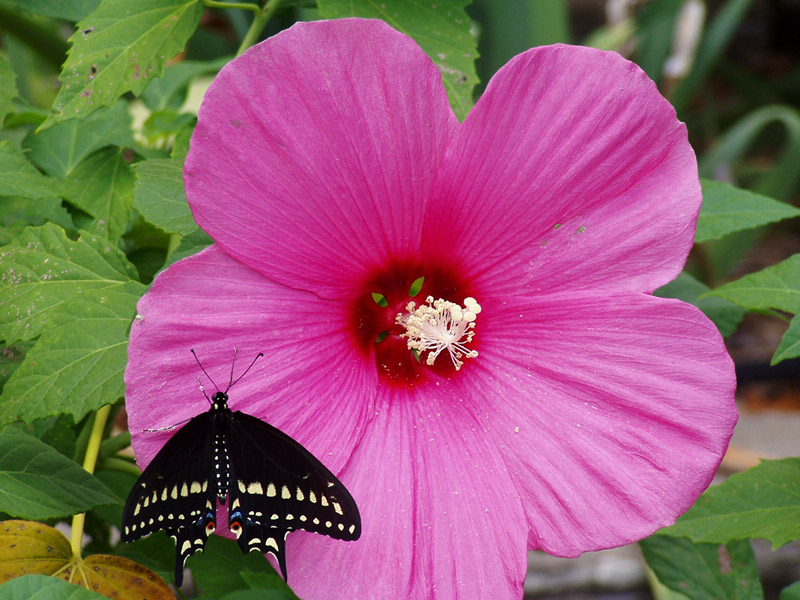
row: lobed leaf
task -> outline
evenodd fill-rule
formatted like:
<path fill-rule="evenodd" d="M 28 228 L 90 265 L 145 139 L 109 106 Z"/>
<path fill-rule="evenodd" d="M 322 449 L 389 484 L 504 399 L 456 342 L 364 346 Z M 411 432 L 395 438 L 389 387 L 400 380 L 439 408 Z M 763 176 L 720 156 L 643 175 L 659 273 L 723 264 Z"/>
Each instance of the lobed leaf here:
<path fill-rule="evenodd" d="M 755 556 L 748 541 L 735 541 L 726 545 L 710 544 L 695 544 L 685 538 L 673 538 L 661 535 L 654 535 L 640 543 L 645 559 L 658 578 L 665 586 L 694 600 L 760 600 L 764 597 Z"/>
<path fill-rule="evenodd" d="M 118 97 L 128 92 L 140 95 L 150 80 L 163 74 L 165 62 L 181 51 L 199 23 L 204 9 L 202 0 L 103 0 L 98 9 L 77 24 L 78 30 L 70 39 L 72 45 L 60 77 L 62 85 L 54 103 L 54 113 L 42 124 L 43 129 L 67 119 L 83 119 L 100 107 L 113 105 Z"/>
<path fill-rule="evenodd" d="M 171 158 L 169 159 L 152 159 L 138 163 L 133 167 L 136 177 L 134 206 L 147 221 L 168 233 L 187 235 L 198 228 L 187 201 L 183 178 L 183 160 Z"/>
<path fill-rule="evenodd" d="M 64 302 L 52 317 L 51 322 L 39 341 L 27 354 L 25 360 L 6 383 L 3 393 L 4 400 L 0 408 L 0 424 L 19 420 L 29 423 L 36 419 L 62 414 L 71 415 L 76 422 L 90 412 L 113 402 L 124 395 L 124 372 L 127 362 L 128 332 L 135 313 L 136 304 L 146 288 L 143 284 L 134 281 L 109 289 L 89 290 Z"/>
<path fill-rule="evenodd" d="M 98 593 L 60 579 L 43 575 L 27 575 L 14 579 L 0 586 L 0 599 L 5 600 L 107 600 L 105 596 Z"/>
<path fill-rule="evenodd" d="M 13 105 L 12 100 L 19 95 L 16 85 L 16 75 L 8 61 L 4 57 L 0 56 L 0 124 L 1 126 L 6 115 L 13 110 Z"/>
<path fill-rule="evenodd" d="M 71 203 L 84 211 L 94 218 L 91 226 L 86 228 L 90 233 L 97 233 L 113 241 L 118 240 L 127 229 L 133 215 L 133 197 L 134 179 L 129 165 L 122 151 L 115 147 L 107 147 L 90 155 L 73 170 L 65 181 L 62 194 Z"/>
<path fill-rule="evenodd" d="M 658 533 L 668 536 L 686 536 L 694 542 L 722 543 L 749 538 L 764 538 L 772 542 L 773 549 L 800 538 L 800 458 L 788 458 L 779 460 L 765 460 L 758 466 L 732 476 L 725 482 L 706 491 L 692 508 L 679 519 L 675 525 L 663 529 Z"/>
<path fill-rule="evenodd" d="M 719 239 L 733 232 L 756 227 L 800 215 L 800 209 L 768 197 L 735 187 L 728 184 L 702 178 L 703 202 L 697 226 L 697 231 L 695 241 L 699 243 L 714 239 Z"/>
<path fill-rule="evenodd" d="M 39 172 L 26 158 L 20 149 L 15 147 L 11 141 L 3 140 L 0 144 L 0 196 L 15 196 L 27 199 L 36 199 L 51 198 L 60 195 L 60 182 Z"/>
<path fill-rule="evenodd" d="M 9 245 L 0 248 L 0 338 L 10 345 L 20 340 L 29 340 L 39 335 L 52 316 L 64 302 L 79 294 L 95 289 L 107 289 L 117 287 L 137 277 L 135 267 L 128 262 L 123 253 L 102 237 L 84 233 L 76 242 L 68 239 L 63 229 L 53 224 L 47 224 L 40 227 L 29 227 Z"/>
<path fill-rule="evenodd" d="M 12 427 L 0 430 L 0 510 L 11 515 L 34 519 L 45 519 L 69 516 L 87 511 L 99 505 L 120 502 L 118 498 L 98 480 L 79 465 L 35 437 Z"/>
<path fill-rule="evenodd" d="M 414 38 L 440 69 L 451 106 L 458 117 L 462 122 L 473 106 L 473 90 L 478 80 L 474 62 L 478 58 L 477 41 L 470 31 L 471 20 L 464 9 L 472 0 L 440 0 L 436 2 L 424 2 L 420 0 L 397 0 L 390 2 L 375 0 L 317 0 L 319 11 L 324 18 L 331 19 L 347 17 L 375 18 L 383 20 L 396 29 Z"/>
<path fill-rule="evenodd" d="M 63 179 L 90 153 L 107 145 L 130 146 L 134 143 L 131 127 L 132 119 L 127 110 L 127 102 L 119 101 L 110 109 L 99 110 L 81 122 L 73 120 L 37 133 L 31 131 L 23 141 L 23 145 L 29 152 L 30 159 L 49 174 Z"/>

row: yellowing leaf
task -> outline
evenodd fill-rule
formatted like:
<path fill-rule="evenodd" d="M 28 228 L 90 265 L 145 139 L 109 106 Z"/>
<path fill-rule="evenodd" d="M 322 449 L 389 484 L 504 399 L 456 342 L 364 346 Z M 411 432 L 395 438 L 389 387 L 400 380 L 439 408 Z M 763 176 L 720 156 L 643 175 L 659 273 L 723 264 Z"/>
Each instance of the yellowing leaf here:
<path fill-rule="evenodd" d="M 66 566 L 72 556 L 70 542 L 61 532 L 54 528 L 37 522 L 18 520 L 0 521 L 0 584 L 20 576 L 30 574 L 40 574 L 51 575 Z"/>
<path fill-rule="evenodd" d="M 47 525 L 33 521 L 10 520 L 0 522 L 0 584 L 19 577 L 32 574 L 50 575 L 81 586 L 116 600 L 175 600 L 175 596 L 169 585 L 155 572 L 127 558 L 116 556 L 97 554 L 83 559 L 73 556 L 70 542 L 60 531 Z"/>
<path fill-rule="evenodd" d="M 88 556 L 79 564 L 74 564 L 60 574 L 59 577 L 80 585 L 116 600 L 137 600 L 144 598 L 151 600 L 175 600 L 175 596 L 169 585 L 156 573 L 129 559 L 118 556 L 98 554 Z"/>

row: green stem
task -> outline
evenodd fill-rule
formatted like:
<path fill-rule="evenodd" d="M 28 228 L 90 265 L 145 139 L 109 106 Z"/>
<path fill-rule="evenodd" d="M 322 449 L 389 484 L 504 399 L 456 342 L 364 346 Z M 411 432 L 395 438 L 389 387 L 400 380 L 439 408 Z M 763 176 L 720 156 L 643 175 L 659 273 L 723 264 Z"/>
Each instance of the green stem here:
<path fill-rule="evenodd" d="M 137 477 L 141 476 L 141 470 L 133 463 L 123 459 L 114 457 L 110 457 L 103 460 L 99 464 L 99 468 L 102 470 L 113 470 L 128 473 Z"/>
<path fill-rule="evenodd" d="M 241 43 L 236 55 L 239 56 L 257 41 L 270 19 L 275 13 L 281 5 L 281 0 L 268 0 L 262 9 L 257 12 L 250 27 Z"/>
<path fill-rule="evenodd" d="M 261 9 L 257 4 L 249 3 L 226 2 L 214 0 L 204 0 L 204 5 L 211 8 L 232 9 L 252 10 L 257 13 L 261 13 Z"/>
<path fill-rule="evenodd" d="M 84 469 L 90 473 L 94 472 L 105 428 L 112 406 L 108 405 L 98 410 L 95 415 L 83 465 Z M 76 558 L 81 558 L 82 541 L 85 519 L 85 513 L 73 516 L 71 543 L 73 554 Z"/>

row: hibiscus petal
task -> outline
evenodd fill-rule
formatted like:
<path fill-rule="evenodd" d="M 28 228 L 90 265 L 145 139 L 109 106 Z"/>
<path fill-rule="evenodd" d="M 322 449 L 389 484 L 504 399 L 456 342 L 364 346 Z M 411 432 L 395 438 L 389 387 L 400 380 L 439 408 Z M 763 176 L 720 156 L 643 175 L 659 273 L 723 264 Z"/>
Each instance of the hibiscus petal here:
<path fill-rule="evenodd" d="M 231 389 L 229 407 L 263 418 L 301 442 L 335 473 L 345 464 L 360 434 L 360 429 L 372 413 L 377 377 L 374 367 L 369 369 L 362 358 L 356 359 L 351 339 L 342 332 L 349 326 L 349 317 L 336 303 L 273 283 L 230 257 L 215 245 L 163 271 L 137 306 L 139 315 L 132 326 L 126 382 L 129 424 L 138 461 L 143 468 L 174 432 L 150 432 L 142 431 L 178 424 L 210 408 L 197 387 L 197 377 L 202 374 L 207 393 L 214 391 L 189 352 L 193 348 L 211 378 L 223 390 L 229 385 L 234 348 L 239 349 L 234 376 L 240 376 L 259 351 L 266 355 Z"/>
<path fill-rule="evenodd" d="M 448 148 L 438 185 L 426 216 L 423 243 L 423 255 L 469 265 L 477 284 L 485 283 L 500 293 L 518 293 L 521 285 L 544 291 L 598 288 L 649 292 L 677 276 L 692 245 L 701 196 L 695 157 L 684 127 L 656 87 L 637 66 L 614 53 L 569 46 L 535 48 L 516 57 L 497 73 Z"/>
<path fill-rule="evenodd" d="M 697 308 L 678 301 L 637 294 L 596 295 L 566 295 L 512 299 L 495 310 L 485 303 L 477 336 L 481 336 L 480 355 L 466 366 L 481 369 L 481 377 L 469 377 L 473 394 L 496 398 L 495 412 L 487 415 L 494 437 L 505 450 L 507 464 L 521 496 L 531 530 L 530 547 L 565 556 L 622 545 L 645 537 L 685 512 L 709 484 L 729 443 L 738 415 L 734 400 L 735 374 L 718 331 Z"/>
<path fill-rule="evenodd" d="M 450 108 L 439 71 L 414 41 L 380 21 L 346 19 L 335 21 L 300 23 L 256 46 L 224 68 L 206 94 L 185 167 L 187 195 L 196 220 L 231 255 L 278 282 L 331 297 L 340 296 L 352 290 L 352 283 L 395 256 L 412 256 L 418 253 L 425 199 L 429 196 L 438 163 L 458 122 Z"/>
<path fill-rule="evenodd" d="M 290 583 L 300 596 L 307 599 L 348 598 L 403 598 L 425 600 L 429 598 L 520 598 L 527 566 L 525 517 L 506 468 L 496 446 L 466 406 L 450 398 L 445 379 L 438 389 L 416 394 L 416 390 L 384 389 L 378 400 L 379 412 L 369 426 L 342 475 L 360 506 L 362 518 L 362 538 L 349 544 L 297 533 L 289 537 Z"/>

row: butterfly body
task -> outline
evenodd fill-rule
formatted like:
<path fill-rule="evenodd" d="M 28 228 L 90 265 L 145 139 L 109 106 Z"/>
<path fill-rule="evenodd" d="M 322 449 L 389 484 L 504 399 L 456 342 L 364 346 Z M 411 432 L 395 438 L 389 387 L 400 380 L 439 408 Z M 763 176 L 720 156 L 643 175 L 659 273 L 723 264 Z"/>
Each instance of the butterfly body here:
<path fill-rule="evenodd" d="M 181 586 L 184 565 L 189 556 L 203 549 L 208 538 L 217 528 L 217 502 L 228 505 L 228 526 L 244 553 L 256 551 L 274 554 L 285 580 L 287 575 L 285 553 L 288 532 L 301 529 L 343 540 L 357 540 L 361 530 L 360 517 L 356 503 L 345 487 L 325 466 L 300 444 L 276 428 L 249 414 L 229 409 L 227 392 L 218 391 L 209 400 L 211 404 L 209 410 L 194 417 L 168 441 L 144 471 L 129 495 L 123 514 L 122 541 L 131 541 L 161 529 L 176 540 L 176 585 Z"/>

